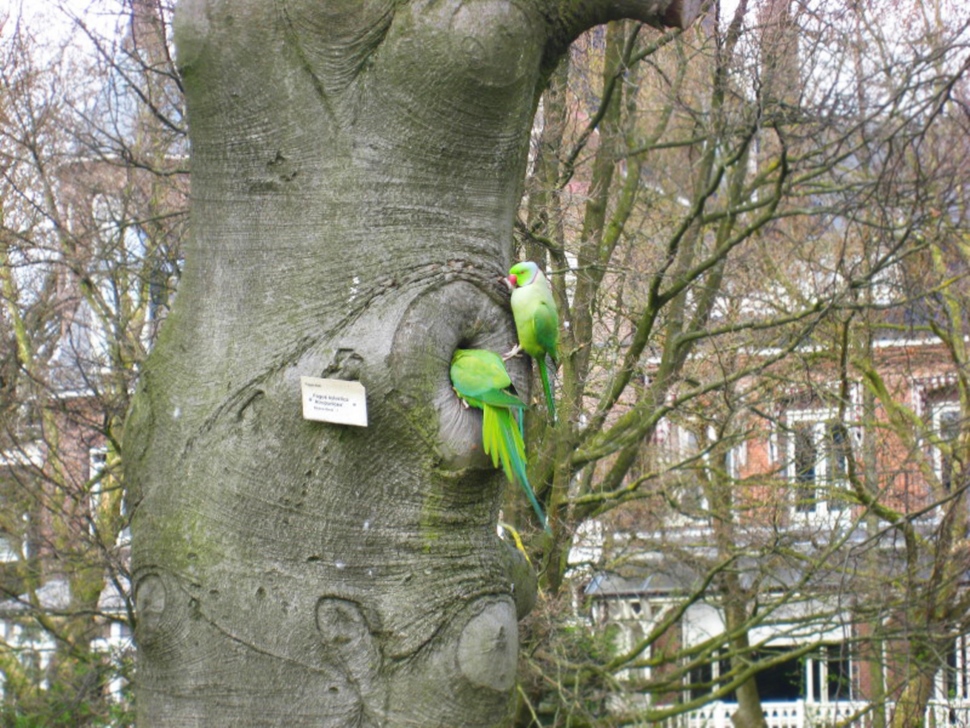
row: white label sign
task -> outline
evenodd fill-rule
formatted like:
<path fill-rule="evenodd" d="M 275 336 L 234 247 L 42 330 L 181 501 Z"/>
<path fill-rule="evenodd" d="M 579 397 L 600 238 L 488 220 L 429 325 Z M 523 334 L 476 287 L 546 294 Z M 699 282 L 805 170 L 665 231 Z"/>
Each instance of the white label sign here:
<path fill-rule="evenodd" d="M 303 419 L 367 427 L 367 414 L 365 390 L 364 386 L 358 382 L 301 376 Z"/>

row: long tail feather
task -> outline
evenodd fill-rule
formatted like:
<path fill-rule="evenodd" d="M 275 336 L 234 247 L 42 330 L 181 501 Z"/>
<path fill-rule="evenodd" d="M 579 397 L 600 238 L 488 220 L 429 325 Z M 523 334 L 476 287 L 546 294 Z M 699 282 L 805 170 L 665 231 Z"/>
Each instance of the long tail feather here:
<path fill-rule="evenodd" d="M 519 481 L 522 489 L 533 508 L 541 525 L 546 533 L 552 534 L 551 529 L 540 505 L 528 480 L 524 478 Z"/>
<path fill-rule="evenodd" d="M 526 470 L 527 465 L 524 442 L 512 410 L 485 405 L 483 409 L 483 446 L 487 454 L 491 455 L 494 467 L 500 464 L 510 482 L 517 481 L 531 504 L 543 528 L 548 533 L 552 533 L 547 520 L 528 480 Z"/>
<path fill-rule="evenodd" d="M 508 410 L 485 404 L 483 408 L 483 446 L 485 453 L 491 456 L 493 467 L 501 466 L 508 480 L 512 481 L 515 477 L 512 467 L 512 456 L 509 448 L 509 444 L 504 432 L 507 426 L 506 422 L 510 416 Z"/>
<path fill-rule="evenodd" d="M 552 393 L 545 356 L 537 360 L 540 376 L 544 391 L 547 406 L 551 420 L 555 425 L 556 419 L 556 414 L 555 405 Z"/>
<path fill-rule="evenodd" d="M 546 518 L 527 477 L 526 469 L 527 465 L 524 450 L 524 444 L 517 428 L 510 418 L 507 429 L 503 430 L 506 435 L 507 446 L 511 455 L 512 467 L 520 486 L 533 508 L 544 530 L 551 532 Z"/>

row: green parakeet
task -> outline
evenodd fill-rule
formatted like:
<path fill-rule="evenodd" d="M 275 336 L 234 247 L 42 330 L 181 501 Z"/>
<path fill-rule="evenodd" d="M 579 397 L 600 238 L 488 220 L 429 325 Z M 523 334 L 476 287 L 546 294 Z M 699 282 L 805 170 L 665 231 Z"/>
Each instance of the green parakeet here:
<path fill-rule="evenodd" d="M 555 406 L 546 361 L 546 355 L 557 365 L 559 330 L 557 309 L 548 280 L 535 262 L 527 261 L 516 264 L 510 269 L 507 281 L 512 290 L 511 305 L 516 326 L 519 345 L 512 353 L 523 350 L 536 361 L 543 387 L 550 418 L 555 422 L 556 418 Z"/>
<path fill-rule="evenodd" d="M 519 421 L 526 404 L 516 396 L 506 390 L 511 386 L 511 381 L 501 357 L 492 351 L 475 349 L 457 349 L 453 357 L 450 368 L 450 377 L 455 391 L 466 405 L 483 410 L 483 451 L 491 457 L 494 467 L 500 465 L 510 482 L 518 481 L 534 509 L 544 529 L 549 530 L 546 519 L 527 478 L 525 449 Z"/>

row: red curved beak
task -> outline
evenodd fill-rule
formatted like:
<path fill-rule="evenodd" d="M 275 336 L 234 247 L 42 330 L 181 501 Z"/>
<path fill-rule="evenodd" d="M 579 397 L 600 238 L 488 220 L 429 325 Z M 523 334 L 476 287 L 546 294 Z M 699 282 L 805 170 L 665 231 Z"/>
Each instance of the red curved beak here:
<path fill-rule="evenodd" d="M 515 274 L 510 274 L 504 279 L 506 283 L 510 289 L 514 289 L 517 285 L 517 278 Z"/>

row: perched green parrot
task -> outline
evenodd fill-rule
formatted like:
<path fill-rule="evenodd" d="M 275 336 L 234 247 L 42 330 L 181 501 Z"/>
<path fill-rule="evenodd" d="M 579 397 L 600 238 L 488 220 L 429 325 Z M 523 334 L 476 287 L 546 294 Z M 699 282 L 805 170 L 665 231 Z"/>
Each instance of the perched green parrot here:
<path fill-rule="evenodd" d="M 506 390 L 511 386 L 511 381 L 501 357 L 492 351 L 476 349 L 457 349 L 453 357 L 450 368 L 450 376 L 454 389 L 466 406 L 472 406 L 483 410 L 483 448 L 485 453 L 491 456 L 494 467 L 500 465 L 510 482 L 518 481 L 534 509 L 544 529 L 550 531 L 546 519 L 527 478 L 525 449 L 519 419 L 526 405 L 521 399 Z"/>
<path fill-rule="evenodd" d="M 556 419 L 555 406 L 547 368 L 546 355 L 558 366 L 558 345 L 559 333 L 557 308 L 547 279 L 536 263 L 527 260 L 512 267 L 506 280 L 512 290 L 511 305 L 518 335 L 518 346 L 510 353 L 510 357 L 522 349 L 537 362 L 550 417 L 554 423 Z"/>

